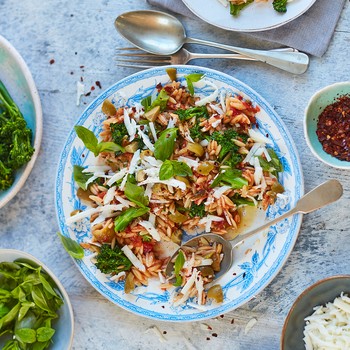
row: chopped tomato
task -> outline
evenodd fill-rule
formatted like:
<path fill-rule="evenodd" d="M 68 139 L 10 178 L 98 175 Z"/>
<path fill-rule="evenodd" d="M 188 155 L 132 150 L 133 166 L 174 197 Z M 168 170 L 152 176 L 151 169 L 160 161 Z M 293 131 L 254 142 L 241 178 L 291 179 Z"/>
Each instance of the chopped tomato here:
<path fill-rule="evenodd" d="M 143 249 L 144 253 L 147 253 L 152 251 L 154 246 L 153 245 L 152 243 L 147 242 L 143 242 Z"/>

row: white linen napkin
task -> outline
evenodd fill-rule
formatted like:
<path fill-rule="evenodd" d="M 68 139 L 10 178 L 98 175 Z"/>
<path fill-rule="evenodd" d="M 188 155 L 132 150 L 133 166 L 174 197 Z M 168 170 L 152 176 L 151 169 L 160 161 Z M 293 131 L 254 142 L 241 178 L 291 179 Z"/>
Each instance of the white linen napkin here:
<path fill-rule="evenodd" d="M 296 19 L 278 28 L 259 32 L 244 33 L 253 37 L 295 48 L 299 50 L 315 56 L 320 57 L 325 53 L 328 47 L 345 2 L 345 0 L 316 0 L 312 7 L 302 15 Z M 181 0 L 147 0 L 148 3 L 182 15 L 198 19 L 183 3 Z"/>

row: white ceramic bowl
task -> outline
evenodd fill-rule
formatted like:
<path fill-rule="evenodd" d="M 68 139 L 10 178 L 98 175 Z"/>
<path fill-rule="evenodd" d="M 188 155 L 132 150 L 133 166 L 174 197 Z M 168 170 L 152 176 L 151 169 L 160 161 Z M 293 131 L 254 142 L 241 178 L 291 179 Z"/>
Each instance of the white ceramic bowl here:
<path fill-rule="evenodd" d="M 16 49 L 4 38 L 0 34 L 0 80 L 2 80 L 11 96 L 19 107 L 27 123 L 28 127 L 32 130 L 33 134 L 32 146 L 36 149 L 30 161 L 24 166 L 16 172 L 15 180 L 12 186 L 7 191 L 0 191 L 0 209 L 16 195 L 27 179 L 33 167 L 39 152 L 42 135 L 42 110 L 39 95 L 33 79 L 28 67 L 23 59 Z"/>
<path fill-rule="evenodd" d="M 43 269 L 52 279 L 55 283 L 64 303 L 58 311 L 59 318 L 53 322 L 53 327 L 56 331 L 52 339 L 53 342 L 49 350 L 69 350 L 72 346 L 74 330 L 74 319 L 73 310 L 68 295 L 63 286 L 55 275 L 39 260 L 33 256 L 25 252 L 11 249 L 0 249 L 0 262 L 12 262 L 18 259 L 27 259 L 33 262 L 33 265 L 40 265 Z M 0 338 L 0 346 L 2 349 L 2 344 Z"/>
<path fill-rule="evenodd" d="M 325 107 L 335 102 L 337 98 L 343 95 L 350 95 L 350 81 L 346 81 L 333 84 L 325 87 L 315 93 L 311 98 L 305 110 L 304 123 L 304 133 L 306 141 L 312 153 L 320 160 L 326 164 L 333 167 L 343 169 L 350 169 L 350 162 L 340 160 L 327 153 L 323 150 L 322 145 L 319 140 L 316 133 L 318 119 Z"/>

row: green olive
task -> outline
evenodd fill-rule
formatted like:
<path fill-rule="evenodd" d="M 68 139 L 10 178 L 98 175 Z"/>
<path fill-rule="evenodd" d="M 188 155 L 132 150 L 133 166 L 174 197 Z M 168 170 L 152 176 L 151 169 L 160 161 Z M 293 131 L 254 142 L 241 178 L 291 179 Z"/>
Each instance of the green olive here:
<path fill-rule="evenodd" d="M 115 106 L 112 103 L 112 102 L 106 99 L 103 103 L 101 108 L 103 113 L 108 116 L 115 116 L 117 111 L 116 110 Z"/>
<path fill-rule="evenodd" d="M 90 201 L 91 203 L 91 199 L 88 197 L 93 194 L 92 193 L 89 189 L 85 190 L 83 190 L 83 189 L 79 187 L 79 189 L 77 191 L 77 197 L 81 199 L 81 200 Z"/>
<path fill-rule="evenodd" d="M 214 276 L 214 270 L 209 266 L 203 266 L 198 268 L 201 272 L 201 274 L 203 277 Z"/>
<path fill-rule="evenodd" d="M 278 182 L 274 182 L 271 188 L 272 191 L 276 193 L 283 193 L 285 190 L 283 186 Z"/>
<path fill-rule="evenodd" d="M 221 268 L 220 269 L 221 260 L 220 262 L 220 257 L 218 253 L 215 253 L 212 257 L 213 262 L 211 266 L 215 272 L 219 272 Z"/>
<path fill-rule="evenodd" d="M 212 298 L 213 299 L 218 303 L 222 303 L 223 301 L 223 291 L 221 285 L 215 284 L 217 285 L 213 285 L 208 291 L 207 294 L 208 298 Z"/>
<path fill-rule="evenodd" d="M 168 68 L 167 67 L 166 72 L 168 75 L 171 81 L 176 81 L 177 73 L 177 72 L 176 68 Z"/>
<path fill-rule="evenodd" d="M 175 223 L 180 223 L 180 224 L 186 221 L 188 218 L 187 216 L 180 213 L 180 212 L 177 211 L 173 214 L 171 214 L 168 216 L 170 220 L 174 222 Z"/>
<path fill-rule="evenodd" d="M 138 143 L 139 142 L 135 141 L 124 147 L 125 151 L 129 153 L 135 153 L 138 149 Z"/>
<path fill-rule="evenodd" d="M 160 106 L 156 106 L 144 114 L 144 117 L 148 120 L 152 122 L 154 122 L 156 120 L 160 113 Z"/>
<path fill-rule="evenodd" d="M 125 281 L 124 290 L 125 293 L 128 294 L 134 290 L 135 288 L 134 275 L 130 272 L 129 272 L 126 277 Z"/>
<path fill-rule="evenodd" d="M 197 171 L 199 173 L 202 175 L 207 175 L 214 169 L 214 165 L 210 163 L 206 162 L 205 162 L 203 163 L 202 163 L 198 166 Z"/>
<path fill-rule="evenodd" d="M 187 148 L 188 150 L 192 152 L 196 155 L 200 157 L 203 156 L 204 152 L 204 148 L 198 143 L 188 143 Z"/>
<path fill-rule="evenodd" d="M 182 240 L 182 232 L 181 230 L 177 230 L 171 234 L 171 240 L 175 243 L 180 245 Z"/>

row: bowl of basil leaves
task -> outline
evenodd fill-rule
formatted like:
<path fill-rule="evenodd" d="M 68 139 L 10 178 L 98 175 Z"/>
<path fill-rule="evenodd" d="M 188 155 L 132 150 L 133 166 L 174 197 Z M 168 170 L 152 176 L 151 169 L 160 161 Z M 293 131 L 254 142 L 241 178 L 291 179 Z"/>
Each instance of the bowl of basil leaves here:
<path fill-rule="evenodd" d="M 65 289 L 54 274 L 48 268 L 32 255 L 18 250 L 6 249 L 0 249 L 0 348 L 4 350 L 14 349 L 19 350 L 42 350 L 46 349 L 55 350 L 70 349 L 73 341 L 74 319 L 72 307 Z"/>

